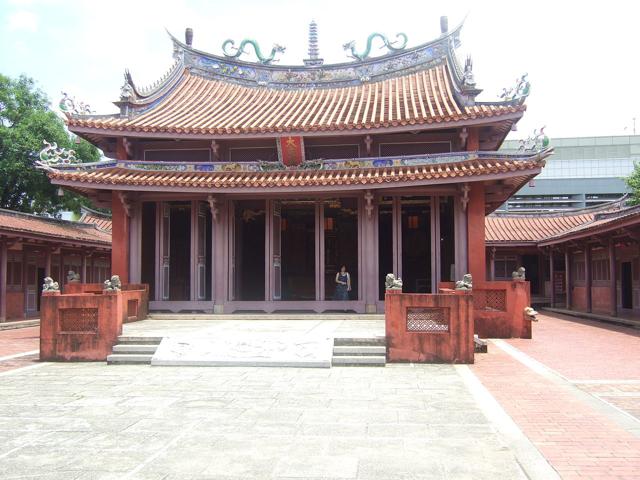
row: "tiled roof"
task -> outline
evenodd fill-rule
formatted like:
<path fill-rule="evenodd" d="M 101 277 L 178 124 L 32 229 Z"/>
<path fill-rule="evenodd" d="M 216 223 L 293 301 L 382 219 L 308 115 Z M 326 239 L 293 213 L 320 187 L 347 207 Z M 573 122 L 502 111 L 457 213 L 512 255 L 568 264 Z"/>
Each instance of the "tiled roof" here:
<path fill-rule="evenodd" d="M 554 216 L 545 214 L 537 216 L 530 215 L 522 216 L 505 214 L 497 216 L 488 216 L 485 220 L 485 237 L 487 244 L 514 243 L 536 243 L 593 220 L 595 214 L 585 214 Z"/>
<path fill-rule="evenodd" d="M 624 207 L 626 198 L 614 201 L 594 207 L 568 212 L 529 214 L 517 214 L 503 213 L 487 216 L 485 220 L 485 238 L 488 245 L 498 245 L 547 244 L 566 237 L 581 234 L 587 234 L 607 225 L 612 224 L 622 219 L 629 218 L 635 215 L 640 217 L 640 207 Z"/>
<path fill-rule="evenodd" d="M 479 104 L 467 107 L 458 105 L 453 94 L 454 88 L 448 67 L 446 63 L 422 71 L 384 80 L 346 87 L 309 89 L 276 89 L 264 87 L 250 87 L 192 74 L 185 68 L 181 78 L 167 95 L 145 111 L 132 117 L 110 116 L 71 116 L 67 121 L 70 128 L 78 127 L 109 130 L 154 133 L 218 135 L 353 130 L 429 124 L 434 123 L 441 124 L 485 118 L 498 118 L 504 115 L 522 113 L 526 107 L 520 103 Z"/>
<path fill-rule="evenodd" d="M 104 230 L 108 232 L 112 232 L 112 221 L 109 215 L 94 211 L 90 209 L 82 207 L 82 214 L 79 220 L 79 222 L 96 225 L 99 229 Z"/>
<path fill-rule="evenodd" d="M 42 237 L 48 239 L 57 239 L 71 243 L 75 242 L 105 247 L 110 247 L 111 243 L 111 234 L 99 229 L 95 226 L 83 223 L 55 219 L 17 212 L 9 210 L 0 209 L 0 235 L 8 235 L 13 236 L 20 235 Z"/>
<path fill-rule="evenodd" d="M 377 168 L 361 168 L 326 170 L 283 170 L 258 172 L 252 171 L 211 172 L 195 171 L 166 171 L 132 170 L 119 163 L 111 167 L 88 170 L 55 170 L 48 173 L 53 183 L 68 182 L 78 183 L 90 188 L 108 188 L 112 185 L 145 186 L 189 188 L 199 190 L 222 189 L 266 189 L 280 187 L 324 187 L 354 185 L 362 186 L 427 180 L 460 181 L 465 178 L 486 175 L 506 174 L 517 177 L 520 173 L 525 179 L 532 169 L 538 169 L 544 165 L 545 155 L 536 154 L 524 159 L 478 157 L 472 160 Z"/>

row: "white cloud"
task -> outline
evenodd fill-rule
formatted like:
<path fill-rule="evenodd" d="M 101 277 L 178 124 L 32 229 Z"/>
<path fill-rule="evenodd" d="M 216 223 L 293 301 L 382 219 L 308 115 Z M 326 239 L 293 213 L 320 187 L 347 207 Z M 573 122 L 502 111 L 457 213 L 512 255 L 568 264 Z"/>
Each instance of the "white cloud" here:
<path fill-rule="evenodd" d="M 23 31 L 36 32 L 38 29 L 38 20 L 37 16 L 33 13 L 29 11 L 23 10 L 18 10 L 8 16 L 8 29 L 11 31 Z"/>

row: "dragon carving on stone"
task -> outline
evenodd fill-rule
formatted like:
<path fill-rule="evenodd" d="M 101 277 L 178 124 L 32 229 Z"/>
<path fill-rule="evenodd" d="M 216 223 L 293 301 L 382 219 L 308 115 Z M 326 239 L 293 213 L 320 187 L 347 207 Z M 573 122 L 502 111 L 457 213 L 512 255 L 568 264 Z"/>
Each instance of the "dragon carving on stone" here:
<path fill-rule="evenodd" d="M 277 53 L 284 53 L 287 48 L 275 43 L 269 56 L 265 57 L 262 53 L 257 41 L 250 39 L 244 39 L 240 44 L 239 48 L 234 47 L 235 43 L 232 39 L 226 39 L 222 45 L 222 49 L 225 56 L 229 58 L 239 58 L 244 53 L 246 53 L 246 48 L 248 45 L 253 47 L 255 53 L 260 63 L 266 65 L 270 64 L 275 61 L 275 57 Z"/>
<path fill-rule="evenodd" d="M 357 52 L 355 46 L 355 41 L 349 41 L 343 45 L 343 48 L 346 52 L 350 50 L 349 57 L 357 60 L 362 61 L 368 58 L 371 52 L 372 45 L 374 38 L 380 38 L 383 42 L 383 46 L 379 48 L 386 47 L 391 52 L 402 50 L 406 47 L 408 39 L 407 35 L 401 32 L 396 35 L 397 40 L 390 42 L 385 35 L 375 32 L 368 36 L 365 50 L 360 53 Z M 400 41 L 400 45 L 396 45 L 399 43 Z"/>

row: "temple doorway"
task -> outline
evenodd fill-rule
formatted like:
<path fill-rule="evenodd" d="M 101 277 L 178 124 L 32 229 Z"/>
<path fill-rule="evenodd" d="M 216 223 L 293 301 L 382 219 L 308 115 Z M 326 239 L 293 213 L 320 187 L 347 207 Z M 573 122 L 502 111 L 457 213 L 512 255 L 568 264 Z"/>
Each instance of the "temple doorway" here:
<path fill-rule="evenodd" d="M 280 201 L 281 261 L 281 278 L 282 300 L 316 300 L 316 248 L 315 244 L 316 228 L 316 204 L 315 200 L 303 201 Z"/>
<path fill-rule="evenodd" d="M 325 300 L 341 300 L 336 293 L 336 275 L 343 264 L 346 268 L 351 280 L 351 289 L 347 294 L 349 300 L 358 300 L 358 202 L 356 198 L 337 198 L 325 200 L 323 206 L 324 254 Z"/>
<path fill-rule="evenodd" d="M 265 237 L 266 215 L 266 202 L 262 200 L 242 200 L 235 202 L 234 214 L 234 255 L 233 264 L 235 277 L 233 286 L 235 291 L 234 299 L 243 301 L 264 300 L 265 296 Z"/>
<path fill-rule="evenodd" d="M 401 202 L 401 239 L 403 292 L 410 293 L 427 293 L 432 292 L 431 257 L 431 202 L 429 197 L 402 197 Z"/>
<path fill-rule="evenodd" d="M 191 252 L 191 202 L 170 202 L 170 208 L 169 259 L 169 270 L 171 273 L 171 280 L 169 283 L 169 300 L 174 301 L 181 301 L 190 300 L 191 279 L 191 260 L 190 256 Z"/>

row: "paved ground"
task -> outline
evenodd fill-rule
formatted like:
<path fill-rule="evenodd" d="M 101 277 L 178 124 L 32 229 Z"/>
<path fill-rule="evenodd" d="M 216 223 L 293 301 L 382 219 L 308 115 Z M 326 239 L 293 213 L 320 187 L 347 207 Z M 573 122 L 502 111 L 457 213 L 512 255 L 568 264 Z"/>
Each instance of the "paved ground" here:
<path fill-rule="evenodd" d="M 534 340 L 491 341 L 487 355 L 477 355 L 474 366 L 396 365 L 383 368 L 284 369 L 239 367 L 227 368 L 108 366 L 101 364 L 34 364 L 34 356 L 12 357 L 37 348 L 37 329 L 0 331 L 0 478 L 184 480 L 278 478 L 334 479 L 513 478 L 554 478 L 545 459 L 565 478 L 640 479 L 640 337 L 638 330 L 554 315 L 543 315 L 534 327 Z M 334 332 L 339 336 L 379 333 L 381 321 L 351 323 L 334 320 L 294 326 L 304 332 Z M 189 320 L 176 325 L 158 320 L 126 325 L 125 334 L 153 336 L 163 331 L 196 332 L 203 323 Z M 220 326 L 221 332 L 256 327 L 231 320 Z"/>
<path fill-rule="evenodd" d="M 22 367 L 32 364 L 38 360 L 37 350 L 39 349 L 39 327 L 32 327 L 28 328 L 14 329 L 0 331 L 0 372 Z"/>
<path fill-rule="evenodd" d="M 506 448 L 495 427 L 483 414 L 454 366 L 416 366 L 404 365 L 381 368 L 298 369 L 294 368 L 226 368 L 111 366 L 100 364 L 49 364 L 38 368 L 17 371 L 0 377 L 0 445 L 0 478 L 7 480 L 20 478 L 73 479 L 295 479 L 330 479 L 525 478 L 512 451 Z"/>
<path fill-rule="evenodd" d="M 490 345 L 489 354 L 476 357 L 477 361 L 472 370 L 532 442 L 564 478 L 640 479 L 640 423 L 637 416 L 640 405 L 640 337 L 636 330 L 558 316 L 540 316 L 540 323 L 534 326 L 534 340 L 513 339 L 507 342 L 493 341 Z"/>

